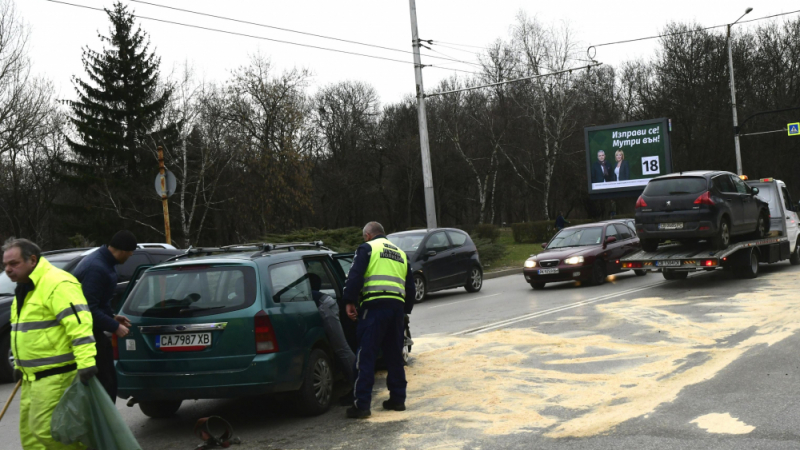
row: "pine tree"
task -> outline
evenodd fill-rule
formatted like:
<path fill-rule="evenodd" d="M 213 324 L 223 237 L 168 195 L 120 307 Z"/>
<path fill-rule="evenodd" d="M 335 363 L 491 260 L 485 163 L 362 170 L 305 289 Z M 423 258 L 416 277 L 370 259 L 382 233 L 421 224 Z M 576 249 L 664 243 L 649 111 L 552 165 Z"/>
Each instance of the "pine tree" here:
<path fill-rule="evenodd" d="M 78 100 L 68 102 L 71 110 L 71 121 L 75 128 L 77 139 L 67 141 L 75 156 L 68 164 L 68 178 L 77 187 L 94 193 L 87 201 L 100 209 L 113 212 L 110 216 L 101 212 L 97 220 L 107 223 L 111 217 L 141 221 L 142 211 L 151 209 L 152 197 L 152 178 L 157 170 L 157 162 L 153 155 L 155 145 L 172 144 L 163 140 L 174 137 L 174 126 L 163 127 L 159 124 L 172 91 L 159 87 L 159 58 L 150 50 L 147 35 L 135 22 L 135 18 L 125 5 L 117 1 L 111 10 L 105 9 L 111 23 L 108 36 L 98 35 L 104 47 L 100 52 L 84 47 L 82 59 L 87 79 L 72 77 Z"/>

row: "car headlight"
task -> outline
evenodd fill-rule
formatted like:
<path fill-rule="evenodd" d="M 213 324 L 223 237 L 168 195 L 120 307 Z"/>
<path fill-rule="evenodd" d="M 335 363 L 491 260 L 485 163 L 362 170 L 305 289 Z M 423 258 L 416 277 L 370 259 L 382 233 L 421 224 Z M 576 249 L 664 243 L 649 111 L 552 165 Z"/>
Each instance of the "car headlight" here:
<path fill-rule="evenodd" d="M 584 257 L 582 256 L 574 256 L 564 260 L 564 263 L 570 265 L 582 264 L 584 261 Z"/>
<path fill-rule="evenodd" d="M 527 268 L 532 268 L 536 266 L 536 261 L 534 260 L 526 260 L 524 263 L 524 267 Z"/>

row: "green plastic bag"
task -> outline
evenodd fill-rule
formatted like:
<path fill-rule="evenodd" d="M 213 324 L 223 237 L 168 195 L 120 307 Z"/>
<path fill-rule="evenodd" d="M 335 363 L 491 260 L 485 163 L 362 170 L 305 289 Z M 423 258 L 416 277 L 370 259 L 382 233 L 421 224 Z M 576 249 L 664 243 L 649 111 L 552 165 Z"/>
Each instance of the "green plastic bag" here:
<path fill-rule="evenodd" d="M 71 386 L 67 388 L 54 411 L 51 422 L 51 435 L 57 441 L 68 445 L 79 441 L 90 449 L 115 450 L 141 450 L 141 448 L 104 389 L 96 377 L 91 378 L 87 386 L 81 383 L 77 376 Z"/>

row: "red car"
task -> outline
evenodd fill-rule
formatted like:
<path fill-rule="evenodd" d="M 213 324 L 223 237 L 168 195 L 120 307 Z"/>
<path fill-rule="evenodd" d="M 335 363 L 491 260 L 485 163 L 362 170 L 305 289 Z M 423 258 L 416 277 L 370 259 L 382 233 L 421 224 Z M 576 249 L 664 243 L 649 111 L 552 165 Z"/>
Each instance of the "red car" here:
<path fill-rule="evenodd" d="M 594 285 L 604 284 L 608 275 L 626 271 L 621 268 L 620 259 L 641 249 L 638 236 L 623 221 L 611 223 L 598 223 L 581 225 L 562 229 L 546 244 L 542 244 L 544 251 L 526 260 L 523 271 L 525 279 L 535 290 L 543 289 L 546 283 L 569 281 L 586 281 Z M 635 270 L 636 275 L 643 276 L 648 272 L 644 270 Z"/>

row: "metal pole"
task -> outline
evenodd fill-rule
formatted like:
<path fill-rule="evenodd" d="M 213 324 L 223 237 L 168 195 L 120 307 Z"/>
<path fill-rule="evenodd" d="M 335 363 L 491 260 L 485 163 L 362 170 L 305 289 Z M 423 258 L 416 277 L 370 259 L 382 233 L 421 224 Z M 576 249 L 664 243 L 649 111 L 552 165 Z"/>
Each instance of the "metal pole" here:
<path fill-rule="evenodd" d="M 422 71 L 422 67 L 419 48 L 420 44 L 417 26 L 417 22 L 415 0 L 409 0 L 411 21 L 413 54 L 415 70 L 416 90 L 421 151 L 422 166 L 427 222 L 427 229 L 437 228 L 437 224 L 429 146 Z"/>
<path fill-rule="evenodd" d="M 730 79 L 730 83 L 733 117 L 735 149 L 737 170 L 737 175 L 743 175 L 740 147 L 740 142 L 738 130 L 738 122 L 736 102 L 736 92 L 735 87 L 732 55 L 731 32 L 731 26 L 730 23 L 727 27 L 728 60 Z"/>
<path fill-rule="evenodd" d="M 161 193 L 164 221 L 166 244 L 172 244 L 170 226 L 168 204 L 168 193 L 166 185 L 165 167 L 164 162 L 163 149 L 160 145 L 158 148 L 159 173 L 160 175 Z"/>

